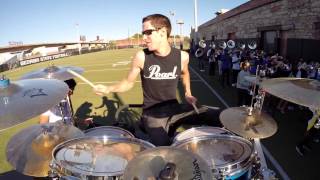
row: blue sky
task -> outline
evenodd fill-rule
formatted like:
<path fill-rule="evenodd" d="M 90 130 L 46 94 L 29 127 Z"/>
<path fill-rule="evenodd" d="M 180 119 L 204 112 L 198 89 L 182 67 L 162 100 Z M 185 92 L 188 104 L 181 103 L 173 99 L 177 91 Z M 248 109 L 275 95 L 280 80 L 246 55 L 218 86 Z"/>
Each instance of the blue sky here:
<path fill-rule="evenodd" d="M 168 16 L 172 20 L 184 20 L 183 30 L 183 34 L 189 35 L 191 27 L 194 25 L 194 0 L 0 0 L 0 46 L 7 46 L 9 41 L 21 41 L 25 44 L 48 42 L 57 42 L 76 41 L 77 34 L 86 36 L 87 41 L 94 40 L 97 35 L 106 40 L 123 39 L 142 30 L 141 19 L 147 15 L 156 13 L 160 13 Z M 231 9 L 248 1 L 249 0 L 198 0 L 198 26 L 215 17 L 214 13 L 220 9 Z M 174 30 L 175 34 L 179 34 L 180 30 L 179 26 L 175 25 Z M 170 11 L 174 11 L 176 16 L 170 16 Z"/>

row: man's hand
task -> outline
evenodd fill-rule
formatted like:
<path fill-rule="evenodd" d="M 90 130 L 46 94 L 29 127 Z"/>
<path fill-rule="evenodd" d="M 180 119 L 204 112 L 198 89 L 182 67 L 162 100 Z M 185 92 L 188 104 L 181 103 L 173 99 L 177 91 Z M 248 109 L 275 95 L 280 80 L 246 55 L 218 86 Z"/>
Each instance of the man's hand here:
<path fill-rule="evenodd" d="M 97 84 L 99 85 L 95 85 L 94 89 L 93 89 L 96 94 L 102 96 L 105 94 L 111 93 L 110 92 L 110 88 L 108 88 L 108 87 L 101 84 Z"/>
<path fill-rule="evenodd" d="M 192 105 L 192 104 L 196 104 L 197 100 L 194 96 L 190 95 L 186 95 L 185 98 L 188 103 Z"/>

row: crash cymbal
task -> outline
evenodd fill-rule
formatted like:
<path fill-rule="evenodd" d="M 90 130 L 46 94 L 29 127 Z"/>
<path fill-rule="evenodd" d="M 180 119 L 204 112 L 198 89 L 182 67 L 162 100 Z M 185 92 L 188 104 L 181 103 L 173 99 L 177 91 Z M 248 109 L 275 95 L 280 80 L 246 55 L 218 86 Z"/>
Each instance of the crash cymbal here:
<path fill-rule="evenodd" d="M 274 79 L 269 79 L 264 81 L 261 83 L 263 90 L 273 95 L 290 102 L 308 107 L 314 108 L 315 109 L 319 109 L 320 107 L 320 81 L 312 79 L 300 78 L 272 78 Z"/>
<path fill-rule="evenodd" d="M 246 107 L 233 107 L 225 110 L 220 114 L 220 120 L 222 124 L 223 124 L 225 128 L 241 136 L 247 138 L 266 138 L 271 136 L 276 133 L 277 129 L 277 124 L 273 118 L 267 114 L 263 112 L 259 113 L 259 111 L 255 109 L 252 111 L 252 115 L 250 117 L 248 114 L 248 108 Z"/>
<path fill-rule="evenodd" d="M 74 126 L 65 124 L 61 121 L 54 123 L 43 124 L 34 125 L 30 127 L 24 129 L 17 134 L 12 137 L 7 145 L 6 152 L 6 156 L 9 163 L 19 172 L 26 175 L 38 177 L 43 177 L 48 176 L 48 171 L 50 170 L 49 165 L 52 159 L 52 151 L 55 146 L 67 140 L 78 137 L 83 137 L 84 133 L 80 130 Z"/>
<path fill-rule="evenodd" d="M 124 175 L 124 180 L 145 180 L 168 179 L 204 179 L 209 180 L 213 179 L 211 171 L 205 160 L 204 160 L 198 155 L 192 153 L 186 150 L 172 147 L 167 147 L 163 146 L 146 150 L 140 153 L 129 162 L 125 170 Z"/>
<path fill-rule="evenodd" d="M 244 79 L 252 84 L 259 84 L 265 79 L 263 79 L 259 77 L 258 76 L 258 80 L 257 77 L 254 75 L 250 75 L 248 76 L 244 76 Z"/>
<path fill-rule="evenodd" d="M 58 79 L 63 81 L 74 78 L 74 75 L 68 72 L 67 70 L 70 69 L 75 72 L 79 74 L 82 74 L 83 72 L 83 68 L 72 66 L 56 66 L 52 65 L 52 66 L 34 71 L 28 73 L 21 77 L 21 79 L 30 79 L 39 78 L 54 79 Z"/>
<path fill-rule="evenodd" d="M 42 79 L 22 80 L 10 82 L 8 79 L 4 80 L 0 80 L 0 131 L 4 130 L 4 129 L 23 122 L 46 111 L 52 107 L 57 104 L 66 96 L 69 89 L 67 85 L 62 81 L 51 79 Z"/>

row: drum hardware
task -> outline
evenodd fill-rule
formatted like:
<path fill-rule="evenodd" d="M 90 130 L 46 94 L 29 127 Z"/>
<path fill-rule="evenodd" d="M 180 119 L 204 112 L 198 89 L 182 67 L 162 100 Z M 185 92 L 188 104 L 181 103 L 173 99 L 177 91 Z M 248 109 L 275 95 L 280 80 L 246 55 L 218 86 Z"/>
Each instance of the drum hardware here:
<path fill-rule="evenodd" d="M 125 169 L 123 179 L 127 180 L 146 179 L 159 179 L 163 174 L 162 179 L 165 175 L 171 179 L 174 175 L 176 179 L 190 179 L 209 180 L 213 179 L 211 171 L 207 164 L 205 160 L 198 155 L 186 150 L 180 148 L 164 146 L 150 149 L 143 151 L 136 156 L 130 161 Z M 168 171 L 166 171 L 167 165 L 172 165 Z"/>
<path fill-rule="evenodd" d="M 160 171 L 159 176 L 158 176 L 160 180 L 174 180 L 175 176 L 176 177 L 175 173 L 176 169 L 176 165 L 174 163 L 170 163 L 170 162 L 166 164 L 164 168 Z"/>
<path fill-rule="evenodd" d="M 79 73 L 77 74 L 82 74 L 84 70 L 83 68 L 72 66 L 59 66 L 51 65 L 46 68 L 44 68 L 34 71 L 28 73 L 21 77 L 21 79 L 32 79 L 36 78 L 55 79 L 61 80 L 63 81 L 74 78 L 75 76 L 67 71 L 70 69 L 73 71 Z"/>
<path fill-rule="evenodd" d="M 64 141 L 74 138 L 84 136 L 83 132 L 75 127 L 71 125 L 67 125 L 60 121 L 55 123 L 39 124 L 31 126 L 22 130 L 11 138 L 6 148 L 6 156 L 9 163 L 19 172 L 26 175 L 38 177 L 44 177 L 48 176 L 50 168 L 49 165 L 52 158 L 51 153 L 55 146 Z"/>
<path fill-rule="evenodd" d="M 87 136 L 106 136 L 123 137 L 134 138 L 134 135 L 130 132 L 124 129 L 114 126 L 99 126 L 101 127 L 97 127 L 89 129 L 83 132 Z"/>
<path fill-rule="evenodd" d="M 11 81 L 8 79 L 2 79 L 0 82 L 1 86 L 0 91 L 0 131 L 15 125 L 19 124 L 44 112 L 60 102 L 64 98 L 67 93 L 69 89 L 67 85 L 63 82 L 58 80 L 52 79 L 31 79 L 27 80 Z"/>
<path fill-rule="evenodd" d="M 196 154 L 205 159 L 211 170 L 215 179 L 235 179 L 239 177 L 245 176 L 249 176 L 253 159 L 254 149 L 253 145 L 250 141 L 238 136 L 227 135 L 217 134 L 207 135 L 195 136 L 190 138 L 177 141 L 172 144 L 173 147 L 181 148 L 192 152 Z"/>
<path fill-rule="evenodd" d="M 140 152 L 155 146 L 150 143 L 142 140 L 133 138 L 119 137 L 95 136 L 87 136 L 69 140 L 59 144 L 52 150 L 52 171 L 60 177 L 71 176 L 82 179 L 110 179 L 117 180 L 122 179 L 123 173 L 128 163 Z"/>

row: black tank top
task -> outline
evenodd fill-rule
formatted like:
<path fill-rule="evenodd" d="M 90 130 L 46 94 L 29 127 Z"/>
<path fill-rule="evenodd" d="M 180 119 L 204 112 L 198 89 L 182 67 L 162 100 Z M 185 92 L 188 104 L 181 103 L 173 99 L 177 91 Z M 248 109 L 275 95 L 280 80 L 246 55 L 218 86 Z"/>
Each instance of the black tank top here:
<path fill-rule="evenodd" d="M 154 105 L 167 101 L 176 99 L 176 91 L 178 83 L 181 73 L 181 54 L 180 50 L 171 47 L 171 52 L 165 57 L 158 56 L 151 52 L 146 49 L 144 49 L 145 56 L 145 60 L 143 69 L 140 73 L 142 82 L 143 94 L 144 99 L 143 100 L 143 110 L 151 107 Z"/>

